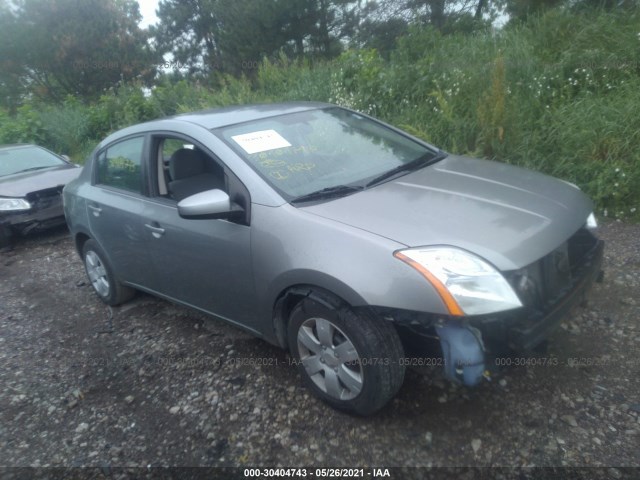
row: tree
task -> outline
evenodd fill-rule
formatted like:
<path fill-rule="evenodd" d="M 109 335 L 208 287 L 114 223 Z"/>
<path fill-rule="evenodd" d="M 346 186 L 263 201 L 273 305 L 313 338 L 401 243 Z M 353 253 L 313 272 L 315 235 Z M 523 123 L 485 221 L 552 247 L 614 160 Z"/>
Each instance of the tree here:
<path fill-rule="evenodd" d="M 162 53 L 171 53 L 176 61 L 186 66 L 193 72 L 208 73 L 218 70 L 231 74 L 250 73 L 256 69 L 247 68 L 255 66 L 265 57 L 272 57 L 283 51 L 289 55 L 299 57 L 311 55 L 329 57 L 339 54 L 342 48 L 340 40 L 354 34 L 358 21 L 356 0 L 234 0 L 161 0 L 158 11 L 159 24 L 151 30 L 158 48 Z"/>
<path fill-rule="evenodd" d="M 157 14 L 159 21 L 156 26 L 151 27 L 150 31 L 158 50 L 163 53 L 171 53 L 175 62 L 189 69 L 192 73 L 197 72 L 212 71 L 221 67 L 220 37 L 221 25 L 216 13 L 216 8 L 220 4 L 220 0 L 161 0 L 158 6 Z"/>
<path fill-rule="evenodd" d="M 14 44 L 16 35 L 15 23 L 15 19 L 6 2 L 0 1 L 0 105 L 14 113 L 18 105 L 18 101 L 23 92 L 23 88 L 20 80 L 22 69 L 19 60 L 19 54 Z"/>
<path fill-rule="evenodd" d="M 431 26 L 443 33 L 472 30 L 479 27 L 484 28 L 487 21 L 491 21 L 503 8 L 504 0 L 379 0 L 375 2 L 370 2 L 365 9 L 366 15 L 374 19 L 365 18 L 360 25 L 368 30 L 372 25 L 382 26 L 385 31 L 384 25 L 388 24 L 389 29 L 401 30 L 401 22 L 426 26 Z"/>
<path fill-rule="evenodd" d="M 9 95 L 14 101 L 22 95 L 29 94 L 49 100 L 61 100 L 69 94 L 89 99 L 99 96 L 104 90 L 114 86 L 120 82 L 134 79 L 151 80 L 154 76 L 156 59 L 148 46 L 146 33 L 137 26 L 141 18 L 137 2 L 130 0 L 21 0 L 14 3 L 16 10 L 5 9 L 0 12 L 0 40 L 3 61 L 1 75 L 3 86 L 12 85 Z"/>
<path fill-rule="evenodd" d="M 505 0 L 506 11 L 512 20 L 526 20 L 529 16 L 541 13 L 551 8 L 557 7 L 562 4 L 567 4 L 566 0 Z"/>
<path fill-rule="evenodd" d="M 310 39 L 311 45 L 317 53 L 324 57 L 329 58 L 338 55 L 342 49 L 341 41 L 346 38 L 351 38 L 355 35 L 360 19 L 358 12 L 358 6 L 359 2 L 356 0 L 319 0 L 310 2 L 316 6 L 315 10 L 316 24 Z"/>
<path fill-rule="evenodd" d="M 578 8 L 611 10 L 622 9 L 636 9 L 640 7 L 640 2 L 637 0 L 574 0 L 569 2 L 574 7 Z"/>
<path fill-rule="evenodd" d="M 308 8 L 309 2 L 305 0 L 275 0 L 267 2 L 263 0 L 220 0 L 217 15 L 221 25 L 219 37 L 220 53 L 225 71 L 236 75 L 242 73 L 252 76 L 256 73 L 262 59 L 276 56 L 282 50 L 290 56 L 302 57 L 305 53 L 305 46 L 313 26 L 313 12 Z"/>
<path fill-rule="evenodd" d="M 290 42 L 297 57 L 302 58 L 305 54 L 308 48 L 309 40 L 313 34 L 316 22 L 316 15 L 314 2 L 307 0 L 280 0 L 282 20 L 282 25 L 286 41 Z"/>
<path fill-rule="evenodd" d="M 395 49 L 397 39 L 402 36 L 406 35 L 409 31 L 409 25 L 407 21 L 402 18 L 389 18 L 385 19 L 365 18 L 359 26 L 357 35 L 354 40 L 356 45 L 377 50 L 383 57 L 388 59 L 391 52 Z"/>
<path fill-rule="evenodd" d="M 576 10 L 595 9 L 613 10 L 626 9 L 637 9 L 640 5 L 639 0 L 500 0 L 504 4 L 506 11 L 512 19 L 518 21 L 525 20 L 532 15 L 540 14 L 552 8 L 559 7 L 563 7 L 572 8 Z"/>
<path fill-rule="evenodd" d="M 417 16 L 421 19 L 422 23 L 429 24 L 440 30 L 443 28 L 446 20 L 445 9 L 447 1 L 445 0 L 409 0 L 407 3 L 407 7 L 415 11 Z"/>
<path fill-rule="evenodd" d="M 287 41 L 294 39 L 300 49 L 308 32 L 304 30 L 308 25 L 304 18 L 304 0 L 276 0 L 267 2 L 260 0 L 161 0 L 157 14 L 160 21 L 152 30 L 158 49 L 165 53 L 171 53 L 177 64 L 187 67 L 191 73 L 209 73 L 217 71 L 236 74 L 246 71 L 247 67 L 256 67 L 264 56 L 269 56 L 286 45 Z"/>

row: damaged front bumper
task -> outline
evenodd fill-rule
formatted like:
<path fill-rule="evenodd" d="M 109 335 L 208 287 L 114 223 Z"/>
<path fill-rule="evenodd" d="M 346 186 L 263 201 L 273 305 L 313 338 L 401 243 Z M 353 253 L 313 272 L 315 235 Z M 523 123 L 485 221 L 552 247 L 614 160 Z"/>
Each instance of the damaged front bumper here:
<path fill-rule="evenodd" d="M 416 346 L 417 338 L 437 340 L 444 360 L 444 373 L 449 380 L 469 386 L 476 385 L 497 370 L 496 359 L 517 352 L 530 353 L 547 339 L 573 307 L 582 302 L 594 282 L 601 280 L 604 242 L 583 232 L 579 232 L 569 241 L 568 256 L 570 272 L 559 281 L 553 267 L 546 257 L 522 270 L 505 275 L 516 289 L 516 284 L 525 285 L 521 277 L 526 273 L 539 283 L 534 296 L 530 291 L 523 307 L 497 314 L 463 317 L 445 317 L 413 312 L 385 312 L 385 317 L 395 323 L 406 346 Z M 523 299 L 526 292 L 518 292 Z M 548 257 L 558 254 L 553 251 Z"/>
<path fill-rule="evenodd" d="M 25 213 L 13 214 L 0 218 L 0 226 L 8 229 L 15 233 L 22 235 L 26 235 L 31 232 L 47 229 L 65 224 L 65 219 L 63 213 L 56 211 L 29 211 Z"/>
<path fill-rule="evenodd" d="M 61 194 L 62 186 L 58 187 L 31 193 L 27 195 L 26 199 L 31 205 L 30 210 L 18 211 L 10 211 L 0 213 L 0 227 L 4 230 L 9 230 L 13 233 L 25 235 L 32 231 L 40 230 L 65 224 L 64 214 Z"/>

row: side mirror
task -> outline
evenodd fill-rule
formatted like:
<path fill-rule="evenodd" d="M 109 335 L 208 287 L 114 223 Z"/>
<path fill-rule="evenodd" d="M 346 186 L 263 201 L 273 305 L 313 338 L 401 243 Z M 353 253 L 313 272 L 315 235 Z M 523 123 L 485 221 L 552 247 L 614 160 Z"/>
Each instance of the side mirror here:
<path fill-rule="evenodd" d="M 228 194 L 223 191 L 218 189 L 214 189 L 198 193 L 190 196 L 180 201 L 177 205 L 179 215 L 184 218 L 191 219 L 212 219 L 227 218 L 244 210 L 239 206 L 232 203 Z"/>

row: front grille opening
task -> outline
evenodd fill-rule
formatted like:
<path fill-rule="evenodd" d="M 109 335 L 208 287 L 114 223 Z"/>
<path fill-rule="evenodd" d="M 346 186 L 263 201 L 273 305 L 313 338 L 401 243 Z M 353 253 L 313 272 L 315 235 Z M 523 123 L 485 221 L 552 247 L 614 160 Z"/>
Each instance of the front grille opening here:
<path fill-rule="evenodd" d="M 63 186 L 58 186 L 52 188 L 41 190 L 34 192 L 29 193 L 26 197 L 36 210 L 43 209 L 58 203 L 61 201 L 61 197 Z"/>
<path fill-rule="evenodd" d="M 526 308 L 530 311 L 544 311 L 548 305 L 552 303 L 569 289 L 578 269 L 582 266 L 587 259 L 589 254 L 597 244 L 597 239 L 587 228 L 581 228 L 564 243 L 556 249 L 537 261 L 519 270 L 506 273 L 505 276 L 514 289 Z"/>
<path fill-rule="evenodd" d="M 589 229 L 583 227 L 574 234 L 568 241 L 569 264 L 570 264 L 572 271 L 583 263 L 585 256 L 597 245 L 597 239 Z"/>

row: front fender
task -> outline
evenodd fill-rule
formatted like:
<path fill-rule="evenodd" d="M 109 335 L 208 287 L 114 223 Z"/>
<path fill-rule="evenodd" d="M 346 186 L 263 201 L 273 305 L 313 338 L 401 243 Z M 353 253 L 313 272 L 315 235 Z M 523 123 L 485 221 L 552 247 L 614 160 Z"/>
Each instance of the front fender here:
<path fill-rule="evenodd" d="M 395 251 L 405 246 L 387 238 L 305 212 L 287 204 L 277 208 L 255 205 L 253 209 L 251 245 L 255 287 L 262 324 L 266 327 L 262 333 L 266 337 L 273 335 L 272 326 L 274 306 L 280 296 L 289 288 L 299 285 L 312 285 L 321 288 L 342 299 L 353 307 L 375 306 L 441 314 L 447 314 L 446 308 L 436 291 L 418 272 L 393 256 Z"/>

